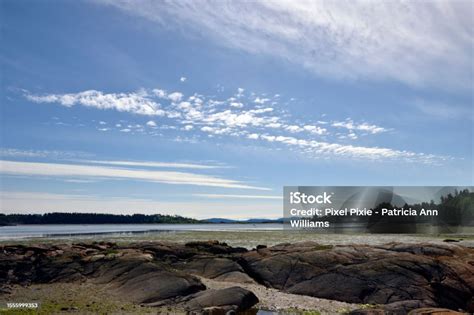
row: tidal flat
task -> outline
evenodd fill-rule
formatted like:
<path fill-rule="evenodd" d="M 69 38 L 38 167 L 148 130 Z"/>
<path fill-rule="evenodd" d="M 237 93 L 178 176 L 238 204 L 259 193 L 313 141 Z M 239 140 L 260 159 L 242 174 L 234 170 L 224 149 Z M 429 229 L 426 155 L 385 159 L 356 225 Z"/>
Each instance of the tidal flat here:
<path fill-rule="evenodd" d="M 469 233 L 447 234 L 371 234 L 365 233 L 325 234 L 300 231 L 294 231 L 281 229 L 275 230 L 250 230 L 241 229 L 237 230 L 170 230 L 135 232 L 100 233 L 59 235 L 44 237 L 26 237 L 14 239 L 0 239 L 0 244 L 8 244 L 65 243 L 85 241 L 109 241 L 124 244 L 131 242 L 163 241 L 181 243 L 196 241 L 218 240 L 231 246 L 242 247 L 249 249 L 255 248 L 259 245 L 272 246 L 283 243 L 294 243 L 312 241 L 327 245 L 381 245 L 393 242 L 397 242 L 409 244 L 420 243 L 427 243 L 440 244 L 448 242 L 453 242 L 468 247 L 474 247 L 474 234 Z"/>

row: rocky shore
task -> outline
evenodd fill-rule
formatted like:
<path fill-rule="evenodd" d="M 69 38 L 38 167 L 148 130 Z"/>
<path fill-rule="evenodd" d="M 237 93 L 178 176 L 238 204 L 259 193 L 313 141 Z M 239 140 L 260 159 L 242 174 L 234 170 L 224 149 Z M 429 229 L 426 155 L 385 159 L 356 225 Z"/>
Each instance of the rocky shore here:
<path fill-rule="evenodd" d="M 40 284 L 85 283 L 96 285 L 105 292 L 133 304 L 176 312 L 224 314 L 229 311 L 242 312 L 256 307 L 277 310 L 286 307 L 277 301 L 302 296 L 301 304 L 296 304 L 294 308 L 319 310 L 323 313 L 342 312 L 358 314 L 434 314 L 442 308 L 462 312 L 474 312 L 474 249 L 454 244 L 409 244 L 393 243 L 377 246 L 351 245 L 331 246 L 310 242 L 277 245 L 272 247 L 260 246 L 251 250 L 213 241 L 182 244 L 163 242 L 146 242 L 119 244 L 105 242 L 52 245 L 0 245 L 0 299 L 7 302 L 14 286 L 32 286 Z M 275 296 L 275 305 L 271 305 L 270 296 Z"/>

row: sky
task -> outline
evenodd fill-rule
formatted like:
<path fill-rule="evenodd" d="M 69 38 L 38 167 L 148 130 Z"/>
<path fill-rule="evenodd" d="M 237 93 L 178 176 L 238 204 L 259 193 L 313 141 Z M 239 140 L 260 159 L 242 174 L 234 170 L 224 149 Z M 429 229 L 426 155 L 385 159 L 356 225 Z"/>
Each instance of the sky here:
<path fill-rule="evenodd" d="M 195 1 L 107 0 L 51 1 L 1 0 L 0 191 L 0 212 L 7 213 L 81 212 L 175 214 L 198 218 L 222 217 L 227 218 L 282 217 L 282 186 L 314 185 L 461 186 L 474 184 L 473 148 L 474 118 L 474 5 L 472 1 L 306 1 Z"/>

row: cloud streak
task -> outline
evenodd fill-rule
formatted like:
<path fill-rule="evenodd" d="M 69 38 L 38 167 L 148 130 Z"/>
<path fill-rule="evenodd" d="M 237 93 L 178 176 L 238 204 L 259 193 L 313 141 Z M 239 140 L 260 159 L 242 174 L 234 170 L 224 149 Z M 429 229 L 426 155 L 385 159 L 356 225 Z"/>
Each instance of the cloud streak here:
<path fill-rule="evenodd" d="M 460 120 L 474 120 L 474 109 L 472 104 L 467 105 L 457 104 L 450 104 L 441 102 L 433 101 L 427 101 L 420 99 L 416 99 L 411 103 L 421 112 L 425 115 L 435 118 L 443 120 L 449 120 L 453 119 Z"/>
<path fill-rule="evenodd" d="M 260 201 L 257 206 L 252 203 L 229 203 L 229 199 L 222 202 L 214 200 L 208 202 L 182 201 L 177 202 L 171 201 L 133 198 L 98 195 L 62 194 L 37 191 L 0 191 L 0 211 L 4 213 L 30 213 L 34 209 L 42 209 L 42 213 L 55 211 L 60 212 L 66 212 L 71 208 L 75 212 L 90 212 L 103 213 L 126 214 L 142 213 L 143 214 L 154 214 L 158 213 L 162 214 L 181 215 L 201 219 L 215 217 L 216 213 L 222 213 L 220 217 L 239 219 L 247 219 L 253 217 L 256 211 L 264 212 L 268 218 L 277 218 L 281 215 L 280 202 L 272 200 Z M 226 209 L 225 213 L 221 210 Z"/>
<path fill-rule="evenodd" d="M 48 150 L 24 150 L 13 148 L 0 148 L 0 157 L 9 158 L 47 158 L 62 159 L 67 160 L 65 159 L 82 158 L 91 158 L 93 155 L 89 153 L 78 151 L 64 151 L 52 150 L 54 151 Z"/>
<path fill-rule="evenodd" d="M 0 160 L 0 172 L 5 175 L 31 176 L 42 177 L 76 178 L 83 179 L 103 179 L 116 180 L 123 179 L 150 182 L 179 185 L 188 185 L 212 187 L 265 190 L 271 190 L 267 188 L 248 185 L 234 180 L 225 179 L 212 176 L 186 172 L 164 171 L 119 168 L 98 166 L 71 164 L 24 162 Z"/>
<path fill-rule="evenodd" d="M 353 130 L 365 132 L 372 134 L 376 134 L 388 131 L 388 129 L 376 125 L 365 123 L 357 124 L 353 122 L 355 121 L 349 120 L 345 120 L 347 121 L 339 122 L 333 122 L 332 125 L 333 127 L 344 128 L 351 131 L 355 131 Z"/>
<path fill-rule="evenodd" d="M 431 164 L 437 164 L 444 160 L 449 159 L 449 157 L 438 156 L 429 154 L 417 153 L 409 151 L 378 147 L 370 147 L 340 144 L 336 143 L 331 143 L 320 141 L 302 139 L 286 136 L 276 136 L 264 134 L 265 135 L 258 135 L 250 138 L 255 140 L 259 139 L 273 143 L 281 143 L 293 147 L 297 147 L 307 154 L 313 157 L 329 157 L 327 156 L 377 161 L 386 160 L 401 160 Z"/>
<path fill-rule="evenodd" d="M 384 1 L 310 1 L 272 0 L 256 2 L 211 0 L 207 1 L 185 0 L 181 1 L 123 0 L 97 0 L 98 3 L 110 5 L 131 14 L 153 22 L 160 28 L 174 27 L 204 38 L 211 38 L 218 44 L 256 54 L 272 55 L 302 66 L 320 76 L 338 79 L 393 80 L 417 87 L 431 86 L 460 89 L 470 89 L 473 75 L 472 61 L 474 30 L 472 16 L 472 3 L 468 1 L 448 1 L 438 0 L 426 2 Z"/>
<path fill-rule="evenodd" d="M 85 162 L 94 164 L 98 164 L 118 166 L 137 166 L 142 167 L 165 168 L 173 168 L 196 169 L 209 169 L 224 168 L 228 168 L 228 166 L 213 165 L 209 165 L 189 163 L 181 163 L 161 162 L 139 161 L 114 161 L 92 160 L 85 160 L 80 162 Z"/>
<path fill-rule="evenodd" d="M 213 199 L 272 199 L 281 200 L 284 198 L 281 196 L 259 195 L 244 195 L 224 194 L 193 194 L 193 196 L 206 198 Z"/>
<path fill-rule="evenodd" d="M 26 94 L 26 98 L 37 103 L 58 103 L 64 106 L 69 107 L 80 105 L 105 110 L 110 109 L 114 109 L 121 112 L 128 112 L 141 115 L 158 116 L 164 116 L 164 111 L 160 109 L 160 105 L 154 101 L 148 98 L 147 94 L 142 92 L 132 93 L 104 93 L 94 90 L 88 90 L 79 93 L 61 94 L 36 95 Z"/>

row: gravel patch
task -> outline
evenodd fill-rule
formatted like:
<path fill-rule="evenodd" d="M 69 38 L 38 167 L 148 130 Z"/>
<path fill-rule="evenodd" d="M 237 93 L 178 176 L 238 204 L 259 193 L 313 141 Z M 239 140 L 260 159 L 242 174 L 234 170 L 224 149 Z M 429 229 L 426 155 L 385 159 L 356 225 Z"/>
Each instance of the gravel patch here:
<path fill-rule="evenodd" d="M 311 311 L 317 311 L 321 314 L 338 314 L 361 308 L 360 305 L 331 300 L 323 299 L 314 297 L 285 293 L 275 289 L 269 288 L 259 284 L 252 284 L 229 282 L 219 281 L 200 277 L 200 280 L 210 289 L 221 289 L 229 287 L 239 286 L 253 292 L 258 298 L 260 302 L 255 307 L 260 309 L 272 311 L 283 312 L 290 310 Z"/>

